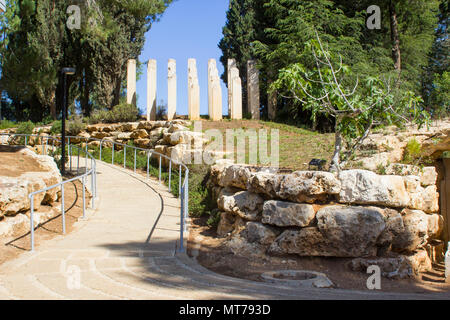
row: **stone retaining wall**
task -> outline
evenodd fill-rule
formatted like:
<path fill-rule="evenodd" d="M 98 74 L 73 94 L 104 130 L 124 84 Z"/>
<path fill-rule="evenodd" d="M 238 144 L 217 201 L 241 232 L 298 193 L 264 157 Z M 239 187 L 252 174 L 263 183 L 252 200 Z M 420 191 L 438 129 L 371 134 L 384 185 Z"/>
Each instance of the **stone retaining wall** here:
<path fill-rule="evenodd" d="M 420 270 L 431 266 L 429 259 L 422 263 L 424 250 L 428 248 L 432 241 L 439 238 L 443 227 L 443 220 L 439 213 L 438 194 L 436 188 L 437 173 L 432 166 L 422 170 L 428 174 L 403 176 L 397 175 L 378 175 L 373 172 L 364 170 L 352 170 L 342 171 L 338 176 L 328 172 L 312 171 L 299 171 L 288 173 L 280 173 L 275 169 L 236 165 L 224 160 L 211 167 L 211 175 L 209 183 L 215 194 L 221 218 L 218 227 L 219 236 L 228 237 L 230 246 L 235 252 L 266 255 L 285 255 L 358 258 L 363 258 L 354 263 L 354 269 L 359 268 L 367 259 L 376 257 L 386 265 L 409 265 L 409 270 L 388 271 L 387 273 L 396 275 L 405 274 L 410 275 Z M 411 262 L 404 264 L 400 263 L 398 259 Z M 395 259 L 389 264 L 386 259 Z"/>

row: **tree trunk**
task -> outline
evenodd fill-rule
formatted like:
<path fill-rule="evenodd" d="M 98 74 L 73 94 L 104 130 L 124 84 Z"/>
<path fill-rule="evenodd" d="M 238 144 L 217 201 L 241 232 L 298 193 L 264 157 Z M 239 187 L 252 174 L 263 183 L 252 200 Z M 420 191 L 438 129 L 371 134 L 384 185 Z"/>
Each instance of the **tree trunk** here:
<path fill-rule="evenodd" d="M 395 2 L 392 0 L 390 0 L 389 6 L 390 20 L 391 37 L 392 49 L 392 56 L 394 64 L 394 69 L 398 71 L 399 72 L 401 72 L 401 55 L 399 35 L 397 15 L 395 7 Z"/>
<path fill-rule="evenodd" d="M 340 164 L 340 156 L 342 149 L 342 136 L 339 130 L 338 129 L 340 121 L 340 120 L 339 116 L 336 116 L 335 131 L 335 147 L 333 156 L 331 162 L 329 171 L 334 173 L 338 173 L 341 171 Z"/>

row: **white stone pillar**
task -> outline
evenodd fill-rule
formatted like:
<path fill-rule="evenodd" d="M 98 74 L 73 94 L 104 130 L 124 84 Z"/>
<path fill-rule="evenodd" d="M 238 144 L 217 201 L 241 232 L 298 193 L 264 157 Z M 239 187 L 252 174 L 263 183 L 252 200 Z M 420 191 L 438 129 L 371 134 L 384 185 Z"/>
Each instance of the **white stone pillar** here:
<path fill-rule="evenodd" d="M 229 84 L 230 91 L 229 89 L 231 103 L 230 114 L 230 119 L 242 119 L 242 82 L 239 76 L 239 71 L 237 67 L 232 67 L 229 74 L 230 78 L 230 86 Z"/>
<path fill-rule="evenodd" d="M 215 71 L 217 68 L 215 59 L 209 59 L 208 64 L 208 114 L 210 117 L 211 119 L 212 115 L 212 107 L 213 103 L 212 94 L 212 88 L 214 75 Z"/>
<path fill-rule="evenodd" d="M 232 89 L 232 81 L 231 72 L 236 66 L 236 60 L 234 59 L 228 59 L 227 66 L 227 74 L 228 94 L 228 114 L 230 117 L 231 119 L 232 107 L 232 97 L 231 93 Z"/>
<path fill-rule="evenodd" d="M 147 67 L 147 121 L 156 121 L 157 96 L 157 61 L 153 59 L 149 59 Z"/>
<path fill-rule="evenodd" d="M 188 114 L 190 120 L 200 120 L 200 93 L 198 76 L 196 64 L 196 59 L 189 59 L 188 62 Z"/>
<path fill-rule="evenodd" d="M 251 118 L 256 120 L 260 120 L 260 103 L 259 80 L 259 71 L 256 67 L 256 62 L 253 60 L 249 60 L 247 63 L 247 85 L 248 107 L 248 112 L 251 113 Z"/>
<path fill-rule="evenodd" d="M 172 59 L 169 59 L 168 64 L 168 98 L 167 117 L 169 121 L 173 119 L 174 119 L 176 113 L 177 101 L 177 87 L 176 64 L 176 60 Z"/>
<path fill-rule="evenodd" d="M 128 104 L 132 104 L 136 106 L 136 60 L 132 59 L 129 59 L 127 65 L 127 102 Z"/>
<path fill-rule="evenodd" d="M 213 78 L 211 91 L 212 93 L 212 115 L 211 120 L 215 121 L 219 121 L 222 120 L 222 93 L 219 76 Z"/>

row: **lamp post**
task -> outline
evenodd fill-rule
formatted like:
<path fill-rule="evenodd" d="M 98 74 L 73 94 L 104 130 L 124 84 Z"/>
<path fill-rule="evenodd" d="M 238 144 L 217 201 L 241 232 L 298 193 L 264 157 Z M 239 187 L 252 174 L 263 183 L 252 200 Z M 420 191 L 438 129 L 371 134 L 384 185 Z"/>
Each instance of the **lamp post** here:
<path fill-rule="evenodd" d="M 62 68 L 61 72 L 63 79 L 63 90 L 62 111 L 62 144 L 61 165 L 61 173 L 63 177 L 65 174 L 65 122 L 67 115 L 67 76 L 70 75 L 74 75 L 75 73 L 75 68 Z"/>

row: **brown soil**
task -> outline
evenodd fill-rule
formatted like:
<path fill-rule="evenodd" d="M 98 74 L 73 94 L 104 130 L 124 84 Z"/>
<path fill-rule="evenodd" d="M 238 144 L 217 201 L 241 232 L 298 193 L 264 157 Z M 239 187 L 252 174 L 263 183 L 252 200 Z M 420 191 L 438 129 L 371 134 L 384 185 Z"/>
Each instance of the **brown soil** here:
<path fill-rule="evenodd" d="M 75 224 L 83 214 L 82 203 L 82 184 L 78 181 L 65 184 L 65 199 L 64 204 L 65 206 L 66 234 L 71 232 L 74 230 Z M 30 233 L 28 229 L 22 234 L 11 239 L 1 239 L 0 248 L 0 265 L 7 261 L 12 259 L 23 253 L 28 251 L 31 249 L 30 238 Z M 35 250 L 39 250 L 39 245 L 59 235 L 62 235 L 62 216 L 61 214 L 40 225 L 35 229 Z M 86 194 L 86 208 L 88 208 L 90 197 L 88 191 Z M 41 210 L 48 210 L 49 208 L 43 205 Z M 55 207 L 62 204 L 58 202 L 53 204 Z"/>
<path fill-rule="evenodd" d="M 215 231 L 206 225 L 207 218 L 197 218 L 192 220 L 190 236 L 188 246 L 188 254 L 192 256 L 192 249 L 196 241 L 201 243 L 197 260 L 203 266 L 215 272 L 229 276 L 257 281 L 262 281 L 261 274 L 268 271 L 285 270 L 307 270 L 325 273 L 334 284 L 336 288 L 360 290 L 368 290 L 366 285 L 369 274 L 352 271 L 347 265 L 352 259 L 342 258 L 300 257 L 292 256 L 264 258 L 260 257 L 247 257 L 235 255 L 225 245 L 225 239 L 217 238 Z M 423 273 L 416 279 L 409 279 L 393 280 L 382 277 L 381 284 L 381 291 L 390 292 L 418 293 L 435 292 L 450 293 L 450 284 L 446 284 L 444 280 L 444 269 L 443 264 L 435 265 L 432 272 Z"/>
<path fill-rule="evenodd" d="M 39 172 L 44 171 L 43 169 L 36 160 L 29 156 L 18 153 L 25 147 L 13 146 L 8 146 L 0 145 L 0 176 L 17 177 L 27 172 Z"/>

